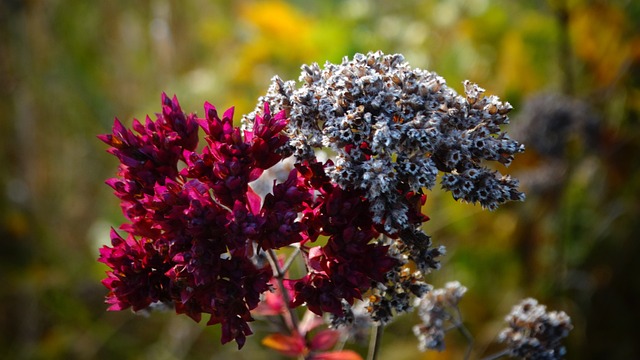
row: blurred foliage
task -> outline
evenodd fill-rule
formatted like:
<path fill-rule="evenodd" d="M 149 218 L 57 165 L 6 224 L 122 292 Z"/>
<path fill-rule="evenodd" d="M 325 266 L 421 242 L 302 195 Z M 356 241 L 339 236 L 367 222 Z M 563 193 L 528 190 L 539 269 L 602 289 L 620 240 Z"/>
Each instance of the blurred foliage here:
<path fill-rule="evenodd" d="M 105 268 L 96 262 L 97 248 L 108 240 L 108 228 L 122 220 L 116 199 L 102 182 L 115 173 L 116 163 L 94 135 L 109 131 L 114 115 L 127 122 L 158 110 L 161 91 L 178 95 L 185 110 L 200 112 L 204 100 L 225 108 L 236 105 L 238 114 L 250 112 L 274 74 L 294 80 L 302 63 L 333 61 L 371 50 L 403 53 L 411 65 L 438 72 L 456 89 L 461 90 L 461 81 L 468 78 L 514 104 L 513 129 L 529 150 L 507 171 L 521 179 L 529 199 L 491 213 L 453 202 L 447 194 L 429 193 L 427 233 L 449 249 L 442 268 L 429 279 L 437 286 L 456 278 L 470 289 L 461 304 L 470 329 L 476 336 L 476 357 L 499 349 L 492 343 L 508 310 L 522 297 L 534 296 L 551 308 L 567 311 L 576 327 L 569 339 L 567 359 L 640 359 L 636 325 L 640 322 L 639 241 L 640 195 L 640 3 L 634 1 L 540 0 L 367 1 L 363 0 L 292 1 L 122 0 L 99 2 L 72 0 L 0 1 L 0 235 L 0 279 L 0 359 L 134 359 L 277 358 L 256 341 L 267 331 L 256 322 L 257 334 L 242 352 L 218 343 L 218 330 L 169 313 L 157 313 L 144 320 L 127 312 L 107 314 L 103 300 L 106 290 L 99 284 Z M 411 330 L 414 319 L 405 317 L 390 325 L 384 336 L 382 359 L 458 359 L 465 350 L 464 338 L 451 333 L 446 352 L 419 354 Z"/>

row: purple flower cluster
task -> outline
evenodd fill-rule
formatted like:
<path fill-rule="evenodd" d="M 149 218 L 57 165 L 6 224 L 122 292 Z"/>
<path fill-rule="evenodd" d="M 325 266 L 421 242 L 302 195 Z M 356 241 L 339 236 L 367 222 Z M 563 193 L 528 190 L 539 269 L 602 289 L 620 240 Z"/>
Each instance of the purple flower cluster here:
<path fill-rule="evenodd" d="M 103 282 L 110 290 L 107 300 L 112 311 L 132 307 L 135 312 L 158 302 L 171 303 L 178 313 L 184 313 L 198 321 L 203 313 L 210 314 L 209 324 L 222 323 L 222 342 L 234 340 L 241 346 L 251 331 L 246 322 L 253 320 L 249 311 L 258 305 L 261 293 L 268 291 L 272 270 L 266 265 L 260 266 L 252 260 L 254 241 L 264 232 L 271 238 L 276 231 L 282 244 L 299 241 L 299 234 L 280 230 L 293 222 L 288 213 L 290 206 L 273 206 L 261 209 L 259 198 L 247 184 L 260 176 L 261 172 L 282 159 L 274 151 L 287 140 L 279 131 L 287 124 L 282 113 L 272 116 L 265 105 L 264 116 L 257 117 L 254 130 L 243 134 L 232 124 L 232 109 L 220 119 L 214 106 L 206 103 L 204 119 L 183 113 L 176 98 L 171 99 L 162 94 L 163 109 L 155 121 L 147 118 L 144 125 L 134 120 L 133 131 L 127 129 L 116 119 L 112 134 L 99 136 L 101 140 L 112 147 L 108 150 L 121 161 L 117 177 L 107 181 L 121 201 L 123 212 L 128 222 L 120 228 L 129 234 L 125 239 L 112 229 L 112 246 L 101 248 L 99 260 L 112 268 Z M 207 144 L 200 154 L 196 153 L 199 126 L 205 130 Z M 270 218 L 287 219 L 276 229 L 264 226 Z M 302 202 L 306 198 L 289 199 L 283 196 L 282 201 Z M 261 246 L 274 246 L 264 241 Z"/>
<path fill-rule="evenodd" d="M 317 191 L 318 199 L 313 209 L 308 215 L 310 231 L 310 240 L 315 241 L 320 235 L 328 237 L 327 244 L 323 246 L 305 247 L 303 253 L 309 273 L 301 279 L 286 282 L 295 294 L 292 303 L 295 307 L 304 304 L 312 311 L 317 314 L 328 312 L 339 316 L 343 315 L 343 299 L 351 306 L 355 299 L 362 299 L 362 295 L 375 283 L 382 282 L 387 271 L 394 267 L 396 260 L 388 254 L 388 246 L 381 246 L 370 242 L 380 235 L 372 222 L 368 204 L 362 191 L 342 189 L 339 185 L 331 183 L 324 170 L 331 162 L 322 166 L 318 163 L 309 165 L 305 162 L 299 167 L 309 186 Z"/>

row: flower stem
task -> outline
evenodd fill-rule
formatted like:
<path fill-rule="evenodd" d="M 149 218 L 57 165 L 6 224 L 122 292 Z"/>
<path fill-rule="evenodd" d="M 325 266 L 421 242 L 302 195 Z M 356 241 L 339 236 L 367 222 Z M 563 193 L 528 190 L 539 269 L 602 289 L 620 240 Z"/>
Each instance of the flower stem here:
<path fill-rule="evenodd" d="M 290 318 L 292 330 L 298 331 L 299 327 L 299 321 L 297 313 L 290 307 L 290 301 L 289 294 L 284 285 L 283 278 L 284 280 L 285 272 L 279 265 L 278 261 L 277 256 L 273 250 L 269 249 L 267 252 L 267 257 L 273 269 L 275 279 L 277 281 Z"/>
<path fill-rule="evenodd" d="M 371 337 L 369 345 L 367 360 L 376 360 L 378 355 L 382 338 L 384 327 L 385 326 L 381 324 L 376 324 L 378 325 L 374 325 L 374 331 L 371 332 Z"/>
<path fill-rule="evenodd" d="M 460 310 L 458 306 L 455 306 L 457 317 L 453 323 L 454 325 L 468 341 L 468 345 L 463 359 L 468 360 L 470 357 L 471 353 L 473 349 L 474 339 L 470 331 L 466 328 L 462 322 L 462 315 Z"/>
<path fill-rule="evenodd" d="M 284 273 L 286 273 L 291 266 L 296 257 L 300 252 L 301 251 L 299 246 L 295 246 L 295 247 L 292 253 L 284 264 L 281 270 Z"/>

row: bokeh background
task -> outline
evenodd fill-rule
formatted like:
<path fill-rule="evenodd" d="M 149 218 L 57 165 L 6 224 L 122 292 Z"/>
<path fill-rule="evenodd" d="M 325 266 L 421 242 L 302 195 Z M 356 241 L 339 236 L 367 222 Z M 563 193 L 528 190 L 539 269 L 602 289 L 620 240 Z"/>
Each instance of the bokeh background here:
<path fill-rule="evenodd" d="M 116 163 L 95 136 L 110 131 L 114 116 L 126 122 L 160 111 L 160 93 L 177 94 L 185 112 L 200 112 L 206 100 L 223 109 L 236 105 L 236 114 L 249 113 L 275 73 L 286 79 L 297 79 L 302 63 L 339 62 L 342 57 L 372 50 L 403 53 L 412 66 L 439 72 L 455 90 L 462 91 L 462 80 L 470 79 L 513 105 L 511 133 L 528 147 L 506 172 L 520 178 L 528 199 L 489 213 L 471 205 L 459 204 L 437 189 L 430 193 L 426 209 L 432 220 L 424 226 L 436 243 L 448 246 L 443 268 L 428 279 L 437 286 L 456 279 L 470 288 L 461 305 L 465 320 L 476 339 L 474 356 L 480 358 L 501 348 L 492 344 L 502 325 L 502 318 L 519 299 L 532 295 L 553 309 L 564 310 L 572 317 L 575 328 L 567 341 L 569 359 L 640 359 L 640 260 L 640 1 L 540 0 L 264 1 L 148 0 L 140 1 L 32 0 L 2 0 L 0 10 L 0 359 L 278 359 L 259 344 L 265 330 L 257 323 L 255 335 L 242 352 L 219 344 L 219 330 L 170 313 L 155 313 L 146 318 L 128 312 L 105 312 L 104 266 L 96 262 L 99 247 L 108 241 L 108 230 L 122 221 L 118 203 L 103 180 L 114 175 Z M 382 359 L 460 359 L 466 347 L 463 337 L 450 333 L 446 352 L 420 354 L 411 330 L 415 318 L 407 316 L 390 325 L 384 336 Z"/>

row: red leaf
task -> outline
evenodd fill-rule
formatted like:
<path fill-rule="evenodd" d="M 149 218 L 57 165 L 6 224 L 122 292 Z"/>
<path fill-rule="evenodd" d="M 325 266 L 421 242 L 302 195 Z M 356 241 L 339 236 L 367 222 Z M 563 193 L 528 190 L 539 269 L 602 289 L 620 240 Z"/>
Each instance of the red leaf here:
<path fill-rule="evenodd" d="M 339 351 L 316 354 L 312 356 L 311 360 L 364 360 L 361 356 L 355 352 L 350 350 L 342 350 L 344 351 Z"/>
<path fill-rule="evenodd" d="M 263 345 L 281 353 L 286 356 L 293 357 L 304 356 L 307 351 L 305 341 L 302 337 L 296 334 L 289 336 L 281 334 L 272 334 L 265 337 L 262 341 Z"/>

